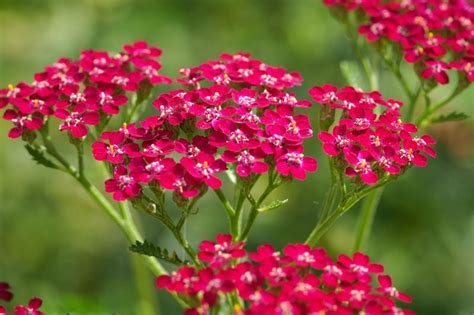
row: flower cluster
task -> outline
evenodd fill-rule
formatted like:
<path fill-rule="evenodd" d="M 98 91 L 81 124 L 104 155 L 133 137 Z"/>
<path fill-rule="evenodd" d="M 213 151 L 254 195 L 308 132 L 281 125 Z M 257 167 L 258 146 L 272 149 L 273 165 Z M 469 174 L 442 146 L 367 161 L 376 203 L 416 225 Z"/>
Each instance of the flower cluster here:
<path fill-rule="evenodd" d="M 156 287 L 190 297 L 194 304 L 192 308 L 187 310 L 185 314 L 211 314 L 213 310 L 225 304 L 225 295 L 238 297 L 234 309 L 234 314 L 372 314 L 413 314 L 412 311 L 399 309 L 396 305 L 396 299 L 406 303 L 411 303 L 411 298 L 394 287 L 390 277 L 382 274 L 384 269 L 382 265 L 371 263 L 368 256 L 357 252 L 352 258 L 341 254 L 336 261 L 330 258 L 323 248 L 312 248 L 303 244 L 291 244 L 286 246 L 282 253 L 275 251 L 271 245 L 260 246 L 256 252 L 246 253 L 243 243 L 233 243 L 231 235 L 217 235 L 217 242 L 204 241 L 200 247 L 199 258 L 207 265 L 200 269 L 186 265 L 170 275 L 159 276 Z M 378 286 L 374 287 L 371 280 L 377 274 Z"/>
<path fill-rule="evenodd" d="M 34 74 L 34 80 L 31 84 L 22 82 L 0 90 L 0 109 L 10 104 L 12 108 L 7 109 L 2 117 L 12 122 L 13 126 L 9 133 L 9 137 L 14 138 L 29 134 L 43 127 L 48 118 L 53 116 L 61 120 L 59 130 L 69 132 L 72 137 L 81 138 L 88 134 L 88 126 L 100 124 L 101 120 L 119 113 L 120 107 L 127 103 L 128 99 L 125 92 L 147 93 L 149 86 L 164 83 L 171 83 L 170 79 L 159 74 L 161 64 L 155 59 L 161 55 L 161 50 L 150 46 L 141 40 L 131 45 L 125 45 L 123 51 L 113 56 L 103 51 L 86 50 L 82 52 L 79 61 L 62 58 L 39 73 Z"/>
<path fill-rule="evenodd" d="M 106 181 L 106 191 L 114 193 L 114 199 L 119 201 L 140 196 L 144 184 L 153 189 L 162 189 L 174 191 L 176 200 L 196 197 L 208 188 L 217 189 L 223 184 L 216 175 L 228 169 L 234 171 L 242 180 L 253 181 L 258 175 L 274 169 L 282 176 L 302 180 L 306 178 L 306 173 L 316 171 L 317 163 L 314 158 L 303 156 L 303 141 L 313 136 L 309 118 L 302 114 L 295 114 L 295 108 L 312 106 L 310 102 L 297 100 L 294 94 L 285 90 L 301 81 L 299 75 L 286 73 L 283 69 L 271 67 L 244 54 L 223 55 L 222 61 L 211 61 L 196 68 L 186 70 L 187 76 L 182 82 L 187 84 L 187 89 L 180 89 L 162 94 L 152 103 L 159 115 L 149 117 L 138 124 L 125 125 L 118 131 L 109 131 L 102 134 L 100 141 L 92 144 L 95 160 L 108 161 L 113 168 L 114 178 Z M 198 83 L 206 79 L 210 85 L 205 87 Z"/>
<path fill-rule="evenodd" d="M 44 313 L 39 310 L 42 304 L 42 300 L 38 298 L 33 298 L 29 300 L 28 306 L 18 305 L 14 307 L 14 311 L 11 315 L 44 315 Z M 13 295 L 10 291 L 11 288 L 9 284 L 4 282 L 0 282 L 0 299 L 8 302 L 12 300 Z M 0 315 L 7 315 L 7 310 L 2 306 L 0 306 Z"/>
<path fill-rule="evenodd" d="M 333 127 L 331 132 L 321 131 L 318 136 L 323 143 L 323 149 L 326 154 L 336 159 L 336 165 L 345 169 L 345 174 L 349 176 L 357 176 L 367 185 L 375 184 L 384 174 L 399 174 L 412 165 L 423 167 L 427 165 L 427 158 L 424 154 L 435 157 L 436 153 L 430 146 L 436 142 L 426 134 L 420 137 L 415 136 L 417 129 L 415 125 L 401 122 L 400 108 L 404 105 L 399 101 L 390 99 L 385 101 L 379 92 L 365 92 L 349 87 L 339 89 L 331 85 L 313 87 L 310 92 L 314 100 L 330 110 L 339 109 L 342 113 L 337 125 Z"/>
<path fill-rule="evenodd" d="M 368 41 L 375 42 L 386 40 L 397 43 L 397 48 L 403 55 L 405 60 L 410 63 L 416 63 L 422 77 L 426 79 L 434 78 L 439 84 L 445 84 L 450 81 L 446 71 L 451 69 L 464 73 L 469 81 L 474 82 L 474 7 L 471 1 L 459 0 L 451 0 L 447 1 L 441 0 L 376 1 L 366 0 L 362 1 L 348 0 L 324 0 L 327 6 L 336 6 L 345 10 L 358 10 L 368 19 L 368 23 L 360 25 L 359 33 L 367 37 Z"/>

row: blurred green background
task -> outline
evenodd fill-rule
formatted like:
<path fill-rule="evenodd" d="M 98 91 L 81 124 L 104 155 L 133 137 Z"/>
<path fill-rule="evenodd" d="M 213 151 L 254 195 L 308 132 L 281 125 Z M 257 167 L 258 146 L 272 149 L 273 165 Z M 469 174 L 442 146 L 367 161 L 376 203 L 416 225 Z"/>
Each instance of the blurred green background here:
<path fill-rule="evenodd" d="M 76 58 L 81 49 L 90 48 L 118 51 L 122 44 L 144 39 L 164 49 L 163 73 L 176 77 L 178 68 L 196 65 L 223 52 L 248 52 L 270 64 L 283 66 L 293 71 L 300 71 L 306 81 L 297 91 L 302 98 L 309 87 L 322 83 L 345 84 L 338 67 L 340 61 L 355 59 L 341 28 L 318 0 L 263 0 L 259 1 L 203 0 L 196 1 L 96 0 L 81 1 L 57 0 L 1 0 L 0 6 L 0 86 L 32 79 L 32 75 L 61 56 Z M 160 314 L 179 314 L 178 308 L 170 298 L 152 288 L 154 279 L 130 258 L 125 241 L 119 231 L 70 178 L 33 164 L 20 142 L 6 138 L 10 123 L 0 121 L 0 279 L 12 283 L 17 303 L 25 303 L 33 294 L 45 299 L 44 309 L 49 314 L 146 314 L 150 307 L 142 296 L 151 295 Z M 368 252 L 374 260 L 385 264 L 387 272 L 393 276 L 397 287 L 413 296 L 414 302 L 410 307 L 420 314 L 474 314 L 474 192 L 474 129 L 471 119 L 464 122 L 439 125 L 429 131 L 438 141 L 439 158 L 431 161 L 426 169 L 413 169 L 399 181 L 387 188 L 375 224 Z M 260 216 L 251 237 L 250 247 L 269 241 L 279 248 L 290 242 L 303 242 L 315 219 L 328 182 L 327 169 L 319 149 L 312 149 L 320 158 L 320 170 L 306 182 L 296 182 L 276 192 L 275 198 L 289 198 L 289 203 L 276 211 Z M 203 239 L 212 239 L 216 233 L 226 231 L 226 218 L 214 195 L 210 194 L 201 202 L 199 215 L 191 219 L 187 227 L 188 237 L 195 246 Z M 358 209 L 354 209 L 324 237 L 323 244 L 333 254 L 350 251 Z M 176 246 L 161 225 L 141 219 L 149 239 L 169 247 Z M 380 81 L 385 97 L 403 98 L 398 84 L 385 72 Z M 450 105 L 472 116 L 474 94 L 472 87 Z M 145 279 L 152 290 L 139 295 L 134 275 Z M 89 163 L 88 173 L 99 175 L 93 164 Z M 313 148 L 320 145 L 312 139 Z"/>

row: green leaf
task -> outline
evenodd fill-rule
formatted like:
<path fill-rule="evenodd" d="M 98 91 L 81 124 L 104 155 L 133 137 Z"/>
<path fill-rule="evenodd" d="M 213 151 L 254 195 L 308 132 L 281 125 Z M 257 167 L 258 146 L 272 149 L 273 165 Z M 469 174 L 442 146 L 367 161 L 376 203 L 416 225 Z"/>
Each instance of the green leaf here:
<path fill-rule="evenodd" d="M 460 121 L 469 118 L 469 116 L 464 113 L 455 111 L 447 114 L 442 114 L 434 117 L 430 119 L 430 122 L 433 123 L 438 123 L 454 121 Z"/>
<path fill-rule="evenodd" d="M 279 208 L 279 207 L 288 202 L 288 199 L 284 199 L 286 200 L 276 200 L 267 205 L 262 207 L 256 210 L 259 212 L 265 212 Z"/>
<path fill-rule="evenodd" d="M 45 150 L 41 148 L 34 146 L 30 144 L 26 144 L 25 147 L 27 151 L 31 156 L 33 160 L 39 164 L 49 168 L 57 169 L 61 169 L 59 167 L 45 156 Z"/>
<path fill-rule="evenodd" d="M 163 249 L 157 246 L 152 243 L 145 240 L 144 242 L 135 241 L 137 242 L 135 244 L 130 246 L 129 250 L 136 253 L 144 255 L 149 256 L 155 257 L 159 259 L 178 266 L 189 264 L 189 262 L 185 260 L 180 259 L 175 251 L 171 252 L 166 249 Z"/>
<path fill-rule="evenodd" d="M 345 60 L 340 63 L 340 68 L 343 75 L 348 84 L 356 88 L 363 88 L 363 83 L 362 85 L 363 77 L 363 76 L 359 67 L 357 63 L 352 61 L 349 61 Z"/>

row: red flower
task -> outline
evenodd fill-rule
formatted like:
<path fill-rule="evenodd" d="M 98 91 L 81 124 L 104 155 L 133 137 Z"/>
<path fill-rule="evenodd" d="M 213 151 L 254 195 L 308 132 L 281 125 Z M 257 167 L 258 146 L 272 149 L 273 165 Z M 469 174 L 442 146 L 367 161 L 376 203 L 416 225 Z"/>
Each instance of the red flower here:
<path fill-rule="evenodd" d="M 72 136 L 76 138 L 80 138 L 86 136 L 88 132 L 87 125 L 97 125 L 100 121 L 100 117 L 99 113 L 95 112 L 69 112 L 62 109 L 58 109 L 55 113 L 56 117 L 64 121 L 59 127 L 60 132 L 66 130 L 70 132 Z"/>
<path fill-rule="evenodd" d="M 442 84 L 443 85 L 449 83 L 449 78 L 445 70 L 449 70 L 449 67 L 445 62 L 441 61 L 429 60 L 424 62 L 427 67 L 421 72 L 421 76 L 426 79 L 428 79 L 434 77 L 438 83 Z"/>
<path fill-rule="evenodd" d="M 406 293 L 399 292 L 396 288 L 392 286 L 392 280 L 390 276 L 385 275 L 382 275 L 378 276 L 378 281 L 381 287 L 377 289 L 378 292 L 382 292 L 390 297 L 396 298 L 403 302 L 407 303 L 411 303 L 412 301 L 411 297 L 405 294 Z"/>
<path fill-rule="evenodd" d="M 212 156 L 202 153 L 197 155 L 195 159 L 192 159 L 187 157 L 183 157 L 180 162 L 192 176 L 198 179 L 202 179 L 204 183 L 213 189 L 219 189 L 223 183 L 213 174 L 220 172 L 225 171 L 227 168 L 224 161 L 217 159 L 217 160 Z"/>
<path fill-rule="evenodd" d="M 301 180 L 306 180 L 306 172 L 315 172 L 317 169 L 317 162 L 315 158 L 309 157 L 304 156 L 300 149 L 297 150 L 291 151 L 284 154 L 279 157 L 276 162 L 276 169 L 281 175 L 286 176 L 290 176 L 296 179 Z"/>
<path fill-rule="evenodd" d="M 212 268 L 219 268 L 227 264 L 231 261 L 243 257 L 245 254 L 245 250 L 242 248 L 244 244 L 243 242 L 232 242 L 232 235 L 226 234 L 219 234 L 216 238 L 216 243 L 209 241 L 204 241 L 200 244 L 198 256 L 201 261 L 209 263 Z"/>
<path fill-rule="evenodd" d="M 113 193 L 113 199 L 117 201 L 122 201 L 126 200 L 130 198 L 137 197 L 141 193 L 142 189 L 140 185 L 138 184 L 138 180 L 135 174 L 129 174 L 127 169 L 123 166 L 119 166 L 114 169 L 114 178 L 110 179 L 105 182 L 105 191 Z"/>
<path fill-rule="evenodd" d="M 37 298 L 33 298 L 29 301 L 28 306 L 15 306 L 14 313 L 13 315 L 44 315 L 44 313 L 39 310 L 43 302 L 41 299 Z"/>
<path fill-rule="evenodd" d="M 8 290 L 10 290 L 10 286 L 8 283 L 4 282 L 0 282 L 0 300 L 9 301 L 13 298 L 13 294 Z"/>

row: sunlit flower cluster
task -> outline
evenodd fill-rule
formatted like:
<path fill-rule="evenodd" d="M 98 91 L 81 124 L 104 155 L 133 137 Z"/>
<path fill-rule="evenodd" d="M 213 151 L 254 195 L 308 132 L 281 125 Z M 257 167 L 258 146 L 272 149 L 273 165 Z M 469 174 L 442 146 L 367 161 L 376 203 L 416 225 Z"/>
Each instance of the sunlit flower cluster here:
<path fill-rule="evenodd" d="M 359 26 L 359 33 L 363 35 L 371 42 L 385 42 L 397 43 L 396 49 L 402 54 L 407 62 L 416 64 L 421 76 L 426 79 L 434 79 L 440 84 L 445 84 L 449 82 L 448 70 L 455 70 L 462 74 L 470 81 L 474 81 L 474 6 L 472 2 L 464 0 L 436 0 L 376 1 L 366 0 L 362 1 L 348 0 L 325 0 L 326 5 L 346 10 L 356 10 L 368 21 Z"/>
<path fill-rule="evenodd" d="M 269 66 L 244 54 L 225 55 L 221 61 L 211 61 L 193 69 L 181 70 L 188 75 L 183 81 L 188 87 L 161 94 L 152 104 L 159 114 L 149 117 L 137 124 L 124 125 L 119 131 L 102 133 L 101 140 L 93 144 L 93 154 L 97 160 L 110 162 L 115 176 L 106 182 L 106 191 L 114 193 L 114 200 L 123 200 L 140 196 L 144 184 L 153 189 L 174 190 L 175 196 L 189 198 L 197 197 L 208 188 L 219 189 L 222 183 L 217 175 L 227 170 L 234 171 L 240 178 L 252 181 L 259 175 L 274 169 L 282 176 L 304 180 L 307 172 L 316 171 L 317 163 L 315 159 L 304 155 L 303 141 L 314 136 L 308 116 L 295 113 L 295 108 L 312 106 L 309 101 L 301 101 L 285 89 L 301 82 L 299 75 Z"/>
<path fill-rule="evenodd" d="M 323 143 L 323 149 L 326 154 L 337 159 L 337 166 L 345 169 L 346 176 L 358 176 L 364 183 L 369 185 L 377 183 L 378 179 L 386 174 L 395 175 L 401 173 L 408 167 L 412 165 L 423 167 L 427 165 L 427 155 L 434 157 L 436 153 L 430 146 L 436 142 L 430 137 L 426 135 L 420 137 L 415 136 L 417 129 L 415 125 L 401 122 L 400 108 L 404 105 L 399 101 L 390 99 L 385 101 L 379 92 L 364 92 L 351 87 L 338 88 L 331 85 L 326 85 L 321 87 L 317 86 L 312 88 L 310 92 L 315 101 L 333 110 L 341 111 L 340 118 L 330 132 L 326 131 L 321 131 L 318 136 Z"/>
<path fill-rule="evenodd" d="M 50 117 L 55 117 L 61 120 L 59 130 L 68 132 L 73 138 L 81 138 L 87 135 L 89 126 L 95 126 L 108 119 L 112 115 L 117 115 L 121 106 L 127 103 L 128 99 L 126 92 L 132 92 L 142 94 L 149 92 L 149 86 L 164 83 L 171 83 L 170 79 L 157 73 L 162 65 L 155 59 L 161 55 L 161 50 L 140 41 L 133 44 L 124 46 L 124 51 L 112 56 L 108 52 L 89 50 L 82 52 L 79 61 L 62 58 L 35 75 L 32 83 L 22 82 L 0 90 L 0 109 L 6 106 L 11 105 L 4 113 L 3 118 L 12 122 L 13 126 L 9 133 L 9 137 L 17 138 L 23 135 L 28 139 L 32 132 L 40 129 Z"/>
<path fill-rule="evenodd" d="M 397 300 L 407 303 L 411 303 L 411 298 L 394 287 L 390 277 L 382 274 L 384 269 L 382 265 L 371 263 L 368 256 L 357 252 L 352 258 L 341 254 L 335 262 L 322 248 L 312 248 L 303 244 L 289 244 L 281 252 L 275 251 L 271 245 L 260 246 L 256 252 L 247 252 L 242 242 L 234 243 L 230 235 L 217 235 L 217 242 L 205 241 L 200 245 L 199 259 L 207 266 L 200 268 L 186 266 L 171 274 L 158 277 L 157 287 L 189 297 L 194 305 L 185 312 L 189 315 L 200 314 L 210 314 L 226 303 L 224 295 L 235 296 L 234 314 L 371 314 L 414 314 L 395 305 Z M 372 284 L 374 276 L 377 277 L 378 286 Z"/>

